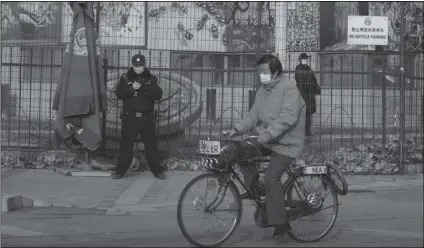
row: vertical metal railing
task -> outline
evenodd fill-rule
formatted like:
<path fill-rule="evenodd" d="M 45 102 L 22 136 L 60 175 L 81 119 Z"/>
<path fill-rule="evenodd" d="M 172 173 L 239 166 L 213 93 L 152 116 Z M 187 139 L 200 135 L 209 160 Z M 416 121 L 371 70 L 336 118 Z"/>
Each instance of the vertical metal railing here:
<path fill-rule="evenodd" d="M 400 173 L 403 174 L 405 173 L 404 155 L 405 155 L 404 147 L 405 137 L 405 81 L 404 74 L 405 70 L 404 66 L 405 46 L 404 42 L 405 28 L 405 13 L 404 2 L 400 2 L 400 18 L 401 22 L 400 33 Z"/>

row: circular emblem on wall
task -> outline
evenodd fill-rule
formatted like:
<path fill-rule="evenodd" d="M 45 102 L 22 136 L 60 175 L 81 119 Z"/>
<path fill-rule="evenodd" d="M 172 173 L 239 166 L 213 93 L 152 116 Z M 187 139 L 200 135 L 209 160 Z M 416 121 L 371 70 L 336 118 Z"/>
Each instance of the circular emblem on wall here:
<path fill-rule="evenodd" d="M 196 83 L 187 78 L 182 75 L 165 71 L 162 71 L 156 75 L 159 79 L 159 83 L 163 91 L 163 96 L 161 100 L 155 104 L 155 108 L 158 114 L 157 121 L 157 135 L 161 138 L 183 131 L 200 118 L 203 107 L 201 100 L 201 89 Z M 116 99 L 115 91 L 119 77 L 116 71 L 110 70 L 107 77 L 108 103 L 108 109 L 106 125 L 106 138 L 114 140 L 120 140 L 121 121 L 120 116 L 122 108 L 122 102 Z"/>
<path fill-rule="evenodd" d="M 364 21 L 364 24 L 368 26 L 372 24 L 372 22 L 370 18 L 366 18 Z"/>

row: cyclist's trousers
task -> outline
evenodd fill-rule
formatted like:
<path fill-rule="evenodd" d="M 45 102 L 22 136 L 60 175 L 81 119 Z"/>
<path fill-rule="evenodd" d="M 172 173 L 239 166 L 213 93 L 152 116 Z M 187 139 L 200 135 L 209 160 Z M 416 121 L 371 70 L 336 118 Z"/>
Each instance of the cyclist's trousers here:
<path fill-rule="evenodd" d="M 264 181 L 265 185 L 266 201 L 266 209 L 268 220 L 268 225 L 274 226 L 288 223 L 288 219 L 287 214 L 285 209 L 284 194 L 282 187 L 281 179 L 283 174 L 291 164 L 294 159 L 290 157 L 274 152 L 272 152 L 270 162 L 267 168 Z M 255 165 L 240 165 L 240 169 L 243 175 L 245 182 L 247 186 L 255 187 L 259 183 L 257 175 L 257 169 Z"/>

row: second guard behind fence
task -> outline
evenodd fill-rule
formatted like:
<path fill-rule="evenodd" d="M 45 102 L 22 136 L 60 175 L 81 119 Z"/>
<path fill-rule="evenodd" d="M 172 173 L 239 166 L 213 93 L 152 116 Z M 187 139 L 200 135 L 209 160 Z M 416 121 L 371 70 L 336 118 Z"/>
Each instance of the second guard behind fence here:
<path fill-rule="evenodd" d="M 316 111 L 316 103 L 315 96 L 321 94 L 321 89 L 318 83 L 314 73 L 308 64 L 309 57 L 306 53 L 302 53 L 299 57 L 299 63 L 296 67 L 295 80 L 297 84 L 299 90 L 305 102 L 306 106 L 306 118 L 305 133 L 307 137 L 313 136 L 311 129 L 312 123 L 312 116 Z"/>
<path fill-rule="evenodd" d="M 145 154 L 148 167 L 157 179 L 165 179 L 163 168 L 160 166 L 160 162 L 155 125 L 154 102 L 162 99 L 162 90 L 158 84 L 158 78 L 149 71 L 145 66 L 145 58 L 142 54 L 137 54 L 132 57 L 132 67 L 125 73 L 121 77 L 115 93 L 118 98 L 123 100 L 122 123 L 121 140 L 119 153 L 118 164 L 112 177 L 115 179 L 123 178 L 129 168 L 133 158 L 133 149 L 136 138 L 139 134 L 145 146 Z"/>

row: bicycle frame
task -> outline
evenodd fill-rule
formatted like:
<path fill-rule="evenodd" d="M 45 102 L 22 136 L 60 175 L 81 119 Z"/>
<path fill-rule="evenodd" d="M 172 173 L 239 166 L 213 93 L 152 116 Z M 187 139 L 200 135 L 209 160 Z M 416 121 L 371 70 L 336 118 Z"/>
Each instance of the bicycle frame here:
<path fill-rule="evenodd" d="M 216 197 L 209 205 L 205 207 L 205 212 L 215 211 L 217 207 L 221 204 L 225 196 L 228 185 L 229 180 L 234 179 L 240 184 L 247 193 L 249 198 L 253 200 L 257 206 L 260 206 L 263 202 L 258 195 L 251 191 L 249 187 L 245 183 L 239 176 L 233 168 L 234 162 L 230 163 L 232 164 L 227 164 L 225 170 L 221 170 L 212 168 L 208 168 L 208 171 L 215 173 L 220 174 L 224 176 L 226 182 L 225 187 L 219 186 L 218 195 L 221 191 L 221 189 L 224 189 L 224 194 L 222 194 L 222 197 Z M 302 184 L 298 182 L 295 178 L 297 177 L 299 172 L 294 172 L 289 166 L 286 171 L 289 177 L 286 181 L 282 186 L 284 191 L 288 182 L 294 179 L 296 187 L 293 188 L 300 197 L 303 192 L 303 197 L 307 197 L 307 193 L 304 188 Z M 258 157 L 254 158 L 251 158 L 238 161 L 240 163 L 246 163 L 253 164 L 270 162 L 270 159 L 266 159 Z M 250 138 L 254 138 L 257 136 L 251 136 L 245 140 L 246 143 L 251 145 L 255 147 L 255 145 L 247 140 Z M 299 192 L 298 188 L 302 191 L 302 192 Z"/>
<path fill-rule="evenodd" d="M 225 183 L 225 187 L 220 187 L 218 191 L 218 195 L 221 191 L 223 188 L 225 193 L 226 191 L 226 190 L 228 186 L 228 180 L 231 179 L 231 178 L 239 183 L 247 193 L 250 199 L 252 199 L 258 206 L 263 202 L 260 198 L 260 197 L 253 193 L 250 189 L 240 177 L 236 172 L 232 166 L 230 166 L 227 170 L 223 171 L 217 170 L 210 168 L 208 170 L 215 173 L 220 174 L 222 174 L 225 179 L 223 179 L 227 182 Z M 224 194 L 222 198 L 221 197 L 217 197 L 213 200 L 209 206 L 207 206 L 205 210 L 209 210 L 210 212 L 210 208 L 218 201 L 219 203 L 215 206 L 218 207 L 223 200 L 223 197 L 225 197 L 225 194 Z M 269 162 L 269 159 L 247 159 L 249 160 L 244 160 L 240 162 L 247 162 L 256 164 L 257 163 L 265 162 Z M 286 171 L 289 177 L 287 181 L 296 177 L 298 175 L 294 172 L 289 168 L 288 167 Z M 299 182 L 296 181 L 296 184 L 301 188 L 302 188 Z M 300 194 L 297 188 L 298 187 L 295 187 L 296 193 Z M 283 184 L 283 189 L 285 185 L 286 184 Z M 301 192 L 304 193 L 306 192 Z"/>

